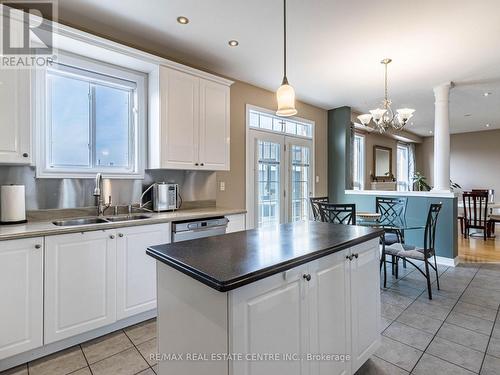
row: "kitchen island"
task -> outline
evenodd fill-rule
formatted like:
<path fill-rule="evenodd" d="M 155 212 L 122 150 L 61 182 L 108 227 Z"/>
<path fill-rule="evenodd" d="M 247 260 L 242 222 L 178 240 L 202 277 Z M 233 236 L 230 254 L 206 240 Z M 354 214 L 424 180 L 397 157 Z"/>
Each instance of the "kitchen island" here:
<path fill-rule="evenodd" d="M 192 375 L 321 374 L 353 374 L 375 351 L 380 344 L 379 243 L 380 230 L 316 222 L 299 222 L 266 229 L 250 230 L 207 238 L 150 247 L 146 252 L 157 260 L 158 326 L 158 357 L 160 374 Z"/>

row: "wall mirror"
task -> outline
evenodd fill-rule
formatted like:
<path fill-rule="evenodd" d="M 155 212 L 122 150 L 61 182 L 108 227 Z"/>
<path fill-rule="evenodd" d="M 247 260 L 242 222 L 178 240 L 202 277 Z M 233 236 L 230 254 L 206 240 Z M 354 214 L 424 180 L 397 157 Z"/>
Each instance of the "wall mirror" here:
<path fill-rule="evenodd" d="M 390 178 L 392 175 L 392 149 L 388 147 L 381 146 L 375 145 L 373 149 L 374 172 L 375 178 Z"/>

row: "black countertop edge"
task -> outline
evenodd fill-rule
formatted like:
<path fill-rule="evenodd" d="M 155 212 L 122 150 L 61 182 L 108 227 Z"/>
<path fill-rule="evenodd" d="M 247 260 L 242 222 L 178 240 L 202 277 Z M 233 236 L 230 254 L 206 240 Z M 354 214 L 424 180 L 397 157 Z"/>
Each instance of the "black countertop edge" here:
<path fill-rule="evenodd" d="M 311 253 L 253 272 L 243 276 L 243 277 L 226 282 L 214 279 L 196 269 L 190 267 L 183 263 L 178 262 L 171 258 L 167 257 L 151 248 L 147 248 L 146 253 L 161 262 L 191 277 L 220 292 L 227 292 L 281 272 L 283 272 L 323 257 L 346 249 L 379 237 L 385 232 L 381 229 L 354 239 L 336 246 Z"/>

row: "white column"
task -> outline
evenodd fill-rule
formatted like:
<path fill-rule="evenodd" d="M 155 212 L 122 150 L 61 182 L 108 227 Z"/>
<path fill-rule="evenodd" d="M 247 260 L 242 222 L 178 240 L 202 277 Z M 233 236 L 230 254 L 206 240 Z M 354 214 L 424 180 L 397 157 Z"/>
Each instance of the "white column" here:
<path fill-rule="evenodd" d="M 450 192 L 450 136 L 449 113 L 449 95 L 452 84 L 450 81 L 434 88 L 435 102 L 434 146 L 434 186 L 433 191 L 446 192 Z"/>

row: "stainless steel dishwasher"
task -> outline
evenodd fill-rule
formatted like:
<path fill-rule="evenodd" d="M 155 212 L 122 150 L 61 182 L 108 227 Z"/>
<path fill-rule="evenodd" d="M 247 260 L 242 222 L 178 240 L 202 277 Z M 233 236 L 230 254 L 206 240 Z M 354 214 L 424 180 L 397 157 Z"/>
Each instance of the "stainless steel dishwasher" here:
<path fill-rule="evenodd" d="M 218 235 L 227 233 L 226 232 L 227 225 L 229 220 L 224 217 L 214 217 L 198 220 L 187 220 L 175 222 L 172 223 L 172 242 L 176 242 L 200 238 Z"/>

